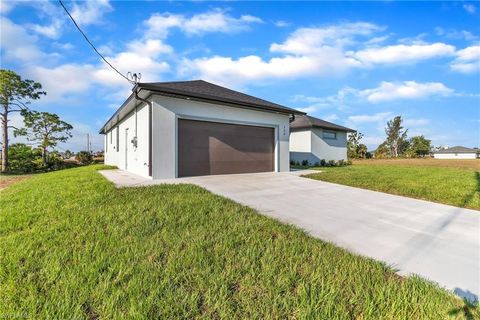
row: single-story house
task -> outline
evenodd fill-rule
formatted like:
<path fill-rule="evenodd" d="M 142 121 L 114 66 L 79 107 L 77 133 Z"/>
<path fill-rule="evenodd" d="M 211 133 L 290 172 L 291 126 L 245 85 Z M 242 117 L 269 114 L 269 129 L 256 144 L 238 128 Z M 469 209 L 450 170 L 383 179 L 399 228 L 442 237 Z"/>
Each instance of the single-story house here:
<path fill-rule="evenodd" d="M 305 114 L 299 111 L 201 80 L 191 81 L 149 83 L 136 83 L 131 95 L 103 126 L 99 132 L 105 135 L 105 163 L 147 177 L 157 179 L 204 175 L 259 172 L 280 172 L 289 170 L 289 124 L 293 117 Z"/>
<path fill-rule="evenodd" d="M 355 132 L 355 130 L 335 124 L 313 117 L 306 115 L 296 117 L 294 121 L 290 124 L 290 160 L 301 163 L 306 160 L 312 165 L 319 162 L 323 159 L 327 160 L 347 160 L 347 133 L 351 132 Z"/>
<path fill-rule="evenodd" d="M 434 158 L 439 159 L 475 159 L 479 157 L 480 155 L 480 149 L 468 148 L 461 146 L 456 146 L 454 147 L 453 147 L 436 151 L 433 152 Z"/>

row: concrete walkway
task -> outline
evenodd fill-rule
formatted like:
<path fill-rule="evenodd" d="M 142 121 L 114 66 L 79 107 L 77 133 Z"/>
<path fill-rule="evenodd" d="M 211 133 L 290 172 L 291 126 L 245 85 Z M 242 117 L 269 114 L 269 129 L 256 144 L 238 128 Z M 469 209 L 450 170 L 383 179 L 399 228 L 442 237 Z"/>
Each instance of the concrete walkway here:
<path fill-rule="evenodd" d="M 192 183 L 203 187 L 215 193 L 256 209 L 263 214 L 300 227 L 316 237 L 332 242 L 353 252 L 386 262 L 399 270 L 400 274 L 406 275 L 414 273 L 434 281 L 458 294 L 471 300 L 478 299 L 480 292 L 480 212 L 461 208 L 335 184 L 299 177 L 307 172 L 242 174 L 195 177 L 166 180 L 150 180 L 119 170 L 101 171 L 105 177 L 115 183 L 118 187 L 150 185 L 164 183 Z"/>

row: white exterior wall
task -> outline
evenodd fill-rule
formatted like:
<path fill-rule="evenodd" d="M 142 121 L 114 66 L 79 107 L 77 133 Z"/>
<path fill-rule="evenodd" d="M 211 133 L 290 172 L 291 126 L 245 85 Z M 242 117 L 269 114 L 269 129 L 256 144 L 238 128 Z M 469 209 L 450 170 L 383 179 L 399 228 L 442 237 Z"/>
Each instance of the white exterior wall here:
<path fill-rule="evenodd" d="M 314 164 L 322 159 L 329 160 L 347 160 L 347 133 L 340 131 L 326 130 L 330 132 L 336 132 L 336 139 L 322 139 L 323 129 L 317 128 L 313 128 L 300 131 L 295 131 L 290 134 L 290 156 L 291 160 L 301 162 L 306 159 L 310 164 Z"/>
<path fill-rule="evenodd" d="M 312 133 L 312 153 L 321 159 L 332 160 L 347 160 L 347 139 L 346 132 L 336 131 L 336 139 L 323 139 L 322 137 L 323 129 L 317 128 L 313 128 Z M 326 131 L 332 131 L 331 129 Z"/>
<path fill-rule="evenodd" d="M 434 153 L 434 158 L 437 159 L 476 159 L 477 157 L 478 156 L 474 153 L 456 153 L 458 154 L 452 153 Z"/>
<path fill-rule="evenodd" d="M 192 119 L 250 125 L 273 127 L 275 130 L 275 171 L 289 171 L 289 116 L 270 112 L 258 111 L 240 108 L 231 107 L 209 103 L 154 95 L 153 98 L 153 109 L 152 113 L 153 121 L 152 127 L 153 153 L 153 179 L 174 178 L 178 176 L 177 163 L 177 135 L 178 119 Z"/>
<path fill-rule="evenodd" d="M 148 106 L 142 105 L 137 108 L 137 148 L 131 141 L 135 135 L 135 110 L 126 117 L 116 126 L 106 133 L 105 138 L 105 164 L 110 165 L 114 165 L 121 169 L 126 170 L 145 177 L 149 177 L 148 172 L 148 155 L 149 149 L 148 138 Z M 116 131 L 119 130 L 119 150 L 116 149 Z"/>
<path fill-rule="evenodd" d="M 304 131 L 294 131 L 290 133 L 290 152 L 311 152 L 312 140 L 311 136 L 311 132 L 310 130 L 306 130 Z"/>

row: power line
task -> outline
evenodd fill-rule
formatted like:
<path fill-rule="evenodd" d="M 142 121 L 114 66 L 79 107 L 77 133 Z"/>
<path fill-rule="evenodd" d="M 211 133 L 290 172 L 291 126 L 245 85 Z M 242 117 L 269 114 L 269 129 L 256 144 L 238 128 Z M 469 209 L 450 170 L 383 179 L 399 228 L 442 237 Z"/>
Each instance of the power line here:
<path fill-rule="evenodd" d="M 83 36 L 88 43 L 93 49 L 101 58 L 104 62 L 108 65 L 117 73 L 122 77 L 132 84 L 135 84 L 135 82 L 129 79 L 117 69 L 108 61 L 106 59 L 96 48 L 93 43 L 89 40 L 86 34 L 84 33 L 75 20 L 69 12 L 63 3 L 62 0 L 58 0 L 58 1 L 64 10 L 70 18 L 78 30 Z"/>

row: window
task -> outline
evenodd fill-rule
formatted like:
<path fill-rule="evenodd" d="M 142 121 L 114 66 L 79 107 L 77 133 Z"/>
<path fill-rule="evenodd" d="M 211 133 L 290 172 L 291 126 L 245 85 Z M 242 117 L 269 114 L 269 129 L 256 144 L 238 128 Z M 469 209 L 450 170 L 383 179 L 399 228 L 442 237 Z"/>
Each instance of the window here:
<path fill-rule="evenodd" d="M 105 138 L 105 152 L 108 152 L 108 134 L 109 134 L 107 131 Z"/>
<path fill-rule="evenodd" d="M 120 144 L 119 139 L 119 128 L 117 125 L 116 132 L 116 151 L 119 152 L 119 142 Z"/>
<path fill-rule="evenodd" d="M 114 143 L 113 142 L 113 132 L 112 131 L 114 130 L 110 130 L 109 134 L 110 132 L 110 144 Z"/>
<path fill-rule="evenodd" d="M 336 139 L 336 132 L 328 131 L 323 131 L 323 135 L 322 135 L 324 139 Z"/>

